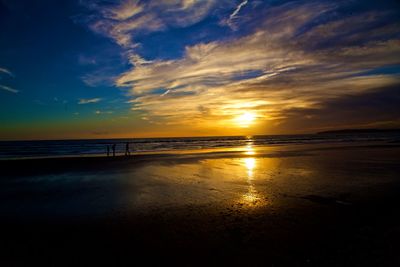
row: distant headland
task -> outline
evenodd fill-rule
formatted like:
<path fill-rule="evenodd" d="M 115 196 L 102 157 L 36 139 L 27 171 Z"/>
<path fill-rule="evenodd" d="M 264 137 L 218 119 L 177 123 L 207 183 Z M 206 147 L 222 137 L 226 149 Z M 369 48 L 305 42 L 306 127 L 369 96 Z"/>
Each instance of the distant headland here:
<path fill-rule="evenodd" d="M 325 131 L 319 132 L 316 134 L 354 134 L 361 133 L 359 134 L 368 133 L 400 133 L 400 128 L 384 129 L 369 128 L 367 129 L 344 129 Z"/>

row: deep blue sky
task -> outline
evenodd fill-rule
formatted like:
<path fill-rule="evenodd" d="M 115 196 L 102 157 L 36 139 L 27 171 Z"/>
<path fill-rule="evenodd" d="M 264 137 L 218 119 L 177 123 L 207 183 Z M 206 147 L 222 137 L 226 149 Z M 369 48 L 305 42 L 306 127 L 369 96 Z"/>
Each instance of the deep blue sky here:
<path fill-rule="evenodd" d="M 111 41 L 96 34 L 74 22 L 73 17 L 84 9 L 75 1 L 25 1 L 10 1 L 10 4 L 2 5 L 0 22 L 2 26 L 0 48 L 1 67 L 11 71 L 14 77 L 7 75 L 2 75 L 2 83 L 18 90 L 18 94 L 9 94 L 2 92 L 1 99 L 2 108 L 1 119 L 14 123 L 21 123 L 45 120 L 69 120 L 74 112 L 87 112 L 84 108 L 77 106 L 77 98 L 106 97 L 110 99 L 118 99 L 121 95 L 121 91 L 112 88 L 112 81 L 102 83 L 93 89 L 83 82 L 83 77 L 92 71 L 97 70 L 96 64 L 88 64 L 82 63 L 82 59 L 89 58 L 100 60 L 98 56 L 105 57 L 99 64 L 105 62 L 113 68 L 110 73 L 123 70 L 126 66 L 118 54 L 119 47 Z"/>
<path fill-rule="evenodd" d="M 256 134 L 311 132 L 325 129 L 355 127 L 396 127 L 400 125 L 399 109 L 400 37 L 400 5 L 398 1 L 239 1 L 193 1 L 187 0 L 165 1 L 95 1 L 83 0 L 56 1 L 0 0 L 0 139 L 94 138 L 109 137 Z M 250 122 L 240 121 L 244 112 L 255 120 Z M 376 104 L 375 98 L 393 100 Z M 349 104 L 349 99 L 355 99 L 354 105 Z"/>

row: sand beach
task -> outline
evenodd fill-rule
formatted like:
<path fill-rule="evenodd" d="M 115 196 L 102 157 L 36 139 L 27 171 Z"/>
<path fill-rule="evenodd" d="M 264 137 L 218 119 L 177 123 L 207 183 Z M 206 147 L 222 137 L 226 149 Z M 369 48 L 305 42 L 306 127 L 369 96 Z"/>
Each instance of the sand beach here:
<path fill-rule="evenodd" d="M 2 174 L 0 191 L 1 233 L 1 260 L 4 266 L 29 266 L 36 265 L 67 266 L 84 264 L 113 266 L 138 264 L 155 265 L 175 264 L 189 266 L 219 265 L 296 266 L 394 266 L 400 263 L 396 245 L 400 236 L 399 195 L 400 147 L 395 144 L 370 143 L 364 144 L 332 144 L 249 147 L 233 150 L 184 151 L 180 153 L 148 154 L 114 157 L 83 157 L 0 160 Z"/>

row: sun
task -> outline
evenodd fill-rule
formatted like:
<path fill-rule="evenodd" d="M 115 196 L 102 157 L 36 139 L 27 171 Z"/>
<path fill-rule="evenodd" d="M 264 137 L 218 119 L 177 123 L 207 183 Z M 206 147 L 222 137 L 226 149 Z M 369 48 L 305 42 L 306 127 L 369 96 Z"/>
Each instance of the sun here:
<path fill-rule="evenodd" d="M 255 114 L 251 112 L 246 112 L 241 115 L 239 115 L 236 119 L 237 124 L 242 127 L 247 127 L 253 123 L 256 118 Z"/>

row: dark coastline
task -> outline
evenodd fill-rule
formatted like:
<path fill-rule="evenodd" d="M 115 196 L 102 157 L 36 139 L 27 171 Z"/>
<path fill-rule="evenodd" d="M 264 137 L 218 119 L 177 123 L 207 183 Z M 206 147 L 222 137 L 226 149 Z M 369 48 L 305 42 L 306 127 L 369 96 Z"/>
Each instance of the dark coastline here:
<path fill-rule="evenodd" d="M 256 157 L 281 160 L 301 166 L 322 159 L 316 166 L 339 181 L 324 185 L 327 194 L 320 193 L 315 188 L 298 194 L 283 190 L 284 168 L 277 172 L 277 185 L 272 188 L 274 195 L 267 195 L 267 200 L 275 204 L 251 209 L 240 203 L 226 205 L 216 202 L 205 204 L 183 203 L 179 205 L 155 206 L 149 209 L 134 211 L 119 209 L 103 215 L 89 216 L 84 213 L 77 216 L 47 214 L 45 210 L 32 211 L 33 217 L 21 213 L 29 202 L 50 203 L 60 198 L 74 200 L 97 189 L 99 182 L 65 182 L 66 188 L 54 187 L 53 177 L 85 177 L 89 175 L 107 175 L 111 180 L 104 185 L 112 185 L 113 180 L 133 172 L 141 168 L 145 169 L 159 164 L 167 168 L 182 164 L 200 164 L 203 159 L 236 159 L 239 153 L 220 153 L 173 155 L 166 154 L 125 157 L 87 157 L 15 160 L 0 161 L 0 167 L 4 173 L 0 198 L 3 208 L 0 232 L 2 236 L 0 262 L 2 266 L 51 266 L 94 265 L 106 266 L 159 265 L 175 264 L 181 266 L 227 265 L 240 266 L 399 266 L 400 258 L 397 251 L 400 234 L 399 196 L 400 182 L 394 175 L 400 171 L 399 157 L 400 147 L 395 145 L 380 144 L 376 145 L 328 146 L 302 146 L 285 148 L 279 147 Z M 343 193 L 335 193 L 334 184 L 347 183 L 339 176 L 345 173 L 365 181 L 365 185 L 354 191 L 346 187 Z M 42 182 L 30 178 L 49 177 L 48 187 L 41 188 Z M 367 177 L 372 174 L 372 179 L 379 176 L 382 181 L 370 186 Z M 29 186 L 26 191 L 15 190 L 13 186 L 21 186 L 27 182 Z M 5 205 L 19 200 L 12 211 L 4 209 Z M 113 202 L 113 198 L 100 196 L 99 200 Z M 77 204 L 84 205 L 93 200 L 79 200 Z M 130 179 L 147 179 L 133 175 Z M 304 178 L 294 176 L 294 181 Z M 37 184 L 40 189 L 30 189 Z M 322 182 L 329 178 L 319 177 Z M 356 197 L 361 192 L 363 197 Z"/>
<path fill-rule="evenodd" d="M 377 129 L 370 128 L 366 128 L 368 129 L 348 129 L 332 130 L 319 132 L 316 134 L 398 134 L 400 133 L 400 129 L 399 128 L 387 129 L 383 129 L 375 128 Z"/>

